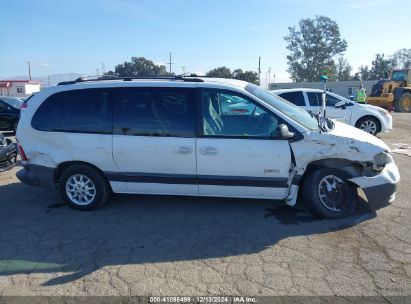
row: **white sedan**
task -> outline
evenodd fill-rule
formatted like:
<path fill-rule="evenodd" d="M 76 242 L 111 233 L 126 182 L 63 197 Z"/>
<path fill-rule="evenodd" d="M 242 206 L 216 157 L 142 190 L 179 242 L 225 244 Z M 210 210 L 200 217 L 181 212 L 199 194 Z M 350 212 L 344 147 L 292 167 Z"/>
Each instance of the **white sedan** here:
<path fill-rule="evenodd" d="M 326 96 L 326 116 L 332 119 L 347 123 L 373 135 L 382 132 L 387 132 L 392 130 L 392 116 L 384 109 L 375 106 L 364 104 L 359 104 L 336 94 L 327 91 Z M 323 90 L 317 89 L 298 88 L 294 89 L 288 89 L 274 90 L 270 92 L 285 99 L 294 104 L 302 107 L 311 113 L 318 114 L 321 109 Z"/>

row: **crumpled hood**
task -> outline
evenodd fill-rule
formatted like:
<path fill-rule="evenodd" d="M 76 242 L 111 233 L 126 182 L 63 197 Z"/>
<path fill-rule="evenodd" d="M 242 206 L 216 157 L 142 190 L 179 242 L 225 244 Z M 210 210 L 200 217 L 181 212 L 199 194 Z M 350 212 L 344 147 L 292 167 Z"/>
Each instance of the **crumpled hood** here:
<path fill-rule="evenodd" d="M 347 124 L 335 121 L 335 128 L 328 133 L 335 136 L 352 139 L 361 143 L 367 143 L 385 151 L 390 151 L 390 148 L 381 140 L 375 136 Z"/>
<path fill-rule="evenodd" d="M 308 163 L 318 160 L 335 158 L 336 159 L 345 159 L 353 161 L 364 162 L 372 161 L 375 155 L 385 151 L 390 151 L 389 147 L 381 140 L 374 136 L 349 125 L 334 120 L 335 125 L 334 129 L 329 132 L 320 133 L 316 131 L 306 133 L 303 140 L 294 142 L 290 144 L 294 153 L 298 169 L 303 171 Z"/>

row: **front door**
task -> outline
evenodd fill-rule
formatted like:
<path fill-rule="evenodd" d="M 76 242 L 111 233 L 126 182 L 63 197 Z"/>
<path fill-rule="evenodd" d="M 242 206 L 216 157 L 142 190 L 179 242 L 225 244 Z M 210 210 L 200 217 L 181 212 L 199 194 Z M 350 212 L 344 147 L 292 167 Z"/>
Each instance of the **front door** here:
<path fill-rule="evenodd" d="M 351 110 L 349 106 L 340 107 L 336 108 L 335 104 L 344 100 L 339 99 L 329 94 L 326 94 L 326 117 L 345 123 L 350 124 L 351 116 Z M 315 114 L 317 114 L 321 111 L 322 103 L 322 93 L 312 92 L 306 92 L 309 101 L 310 107 L 310 111 Z"/>
<path fill-rule="evenodd" d="M 282 121 L 275 115 L 269 112 L 254 101 L 238 92 L 214 89 L 202 89 L 200 94 L 201 100 L 200 136 L 197 140 L 197 177 L 200 195 L 211 196 L 263 198 L 284 199 L 288 193 L 288 181 L 291 164 L 291 153 L 288 141 L 277 138 L 275 132 Z M 226 110 L 231 106 L 223 104 L 228 100 L 236 100 L 233 110 Z"/>
<path fill-rule="evenodd" d="M 194 88 L 125 88 L 117 91 L 114 106 L 113 151 L 113 158 L 120 172 L 110 178 L 112 186 L 119 192 L 156 194 L 198 195 L 198 189 L 195 178 L 196 172 L 195 141 L 195 123 L 196 109 Z"/>

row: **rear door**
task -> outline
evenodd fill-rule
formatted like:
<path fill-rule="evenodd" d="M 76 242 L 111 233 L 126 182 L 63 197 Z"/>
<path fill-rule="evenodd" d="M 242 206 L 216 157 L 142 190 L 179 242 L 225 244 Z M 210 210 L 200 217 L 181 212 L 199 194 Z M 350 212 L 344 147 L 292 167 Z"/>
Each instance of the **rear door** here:
<path fill-rule="evenodd" d="M 290 92 L 285 92 L 278 95 L 283 98 L 297 106 L 304 108 L 306 110 L 310 110 L 306 103 L 306 101 L 302 91 L 294 91 Z"/>
<path fill-rule="evenodd" d="M 113 147 L 113 158 L 120 172 L 112 172 L 109 177 L 111 183 L 121 192 L 135 193 L 160 194 L 197 195 L 198 191 L 195 178 L 196 172 L 195 141 L 195 119 L 196 115 L 195 88 L 137 88 L 122 88 L 117 91 L 114 110 Z M 124 184 L 125 188 L 121 189 Z"/>
<path fill-rule="evenodd" d="M 201 112 L 199 123 L 199 137 L 197 141 L 197 175 L 200 195 L 211 196 L 220 196 L 281 199 L 287 197 L 289 172 L 291 165 L 291 153 L 288 141 L 275 138 L 275 132 L 281 120 L 251 99 L 237 92 L 217 89 L 201 89 L 199 101 Z M 227 98 L 234 100 L 242 99 L 242 104 L 247 105 L 247 111 L 235 112 L 226 112 L 222 106 L 222 100 Z"/>

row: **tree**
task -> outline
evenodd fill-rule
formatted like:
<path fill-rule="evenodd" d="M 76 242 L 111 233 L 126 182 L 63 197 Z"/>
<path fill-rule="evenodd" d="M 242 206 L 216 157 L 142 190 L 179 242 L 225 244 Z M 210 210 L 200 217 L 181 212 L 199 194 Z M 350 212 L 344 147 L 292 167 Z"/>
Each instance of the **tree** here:
<path fill-rule="evenodd" d="M 257 85 L 261 84 L 259 82 L 259 78 L 257 72 L 251 71 L 244 71 L 241 69 L 237 69 L 232 72 L 232 77 L 236 79 L 246 81 Z"/>
<path fill-rule="evenodd" d="M 330 68 L 334 63 L 333 58 L 344 53 L 347 47 L 347 42 L 341 38 L 339 28 L 337 23 L 329 18 L 324 16 L 318 16 L 314 19 L 301 19 L 297 28 L 294 26 L 289 28 L 290 34 L 284 38 L 287 43 L 287 48 L 291 53 L 287 56 L 288 64 L 288 71 L 295 81 L 318 81 L 324 68 Z"/>
<path fill-rule="evenodd" d="M 393 61 L 391 59 L 387 58 L 386 58 L 384 54 L 376 54 L 376 58 L 372 61 L 372 65 L 370 71 L 370 76 L 369 76 L 371 80 L 376 80 L 380 79 L 387 78 L 390 72 L 394 67 Z"/>
<path fill-rule="evenodd" d="M 137 77 L 158 76 L 162 76 L 171 75 L 167 71 L 165 65 L 156 65 L 154 62 L 143 57 L 132 57 L 130 62 L 126 61 L 122 64 L 118 64 L 115 68 L 115 74 L 111 71 L 108 72 L 107 75 L 112 75 L 116 74 L 120 77 Z"/>
<path fill-rule="evenodd" d="M 361 80 L 375 80 L 370 78 L 370 71 L 368 66 L 366 64 L 365 66 L 361 65 L 359 69 L 359 73 L 361 77 Z"/>
<path fill-rule="evenodd" d="M 241 69 L 235 69 L 232 73 L 229 68 L 225 67 L 218 67 L 207 72 L 205 76 L 212 77 L 223 78 L 227 78 L 232 79 L 232 78 L 245 81 L 259 85 L 259 78 L 257 73 L 253 71 L 244 71 Z"/>
<path fill-rule="evenodd" d="M 336 69 L 335 74 L 336 80 L 341 81 L 346 81 L 351 79 L 351 72 L 352 68 L 344 57 L 340 56 L 342 57 L 339 57 L 336 65 Z"/>
<path fill-rule="evenodd" d="M 216 68 L 207 72 L 206 75 L 206 76 L 210 77 L 225 78 L 233 78 L 232 75 L 231 71 L 229 68 L 225 67 L 220 67 Z"/>
<path fill-rule="evenodd" d="M 411 68 L 411 49 L 407 49 L 403 48 L 404 49 L 397 50 L 392 56 L 392 63 L 393 67 L 400 69 L 404 69 Z"/>
<path fill-rule="evenodd" d="M 352 77 L 351 80 L 358 81 L 362 80 L 361 79 L 361 77 L 360 72 L 356 72 Z"/>

